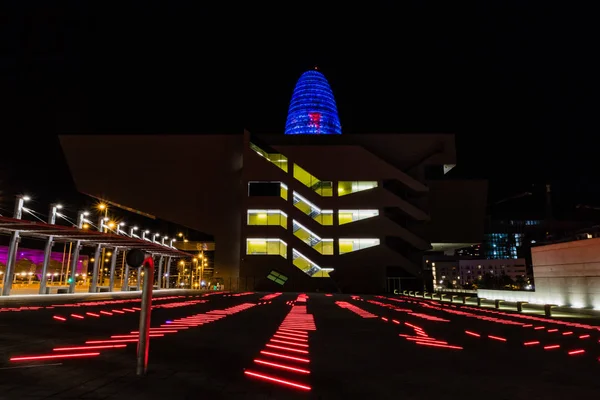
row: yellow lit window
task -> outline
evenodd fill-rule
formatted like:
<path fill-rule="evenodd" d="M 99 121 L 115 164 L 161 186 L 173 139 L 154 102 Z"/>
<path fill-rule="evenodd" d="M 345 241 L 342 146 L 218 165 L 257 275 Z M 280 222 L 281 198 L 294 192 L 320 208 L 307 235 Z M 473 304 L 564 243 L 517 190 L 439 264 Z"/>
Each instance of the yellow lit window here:
<path fill-rule="evenodd" d="M 293 194 L 293 205 L 297 208 L 312 219 L 318 222 L 322 225 L 333 225 L 333 210 L 322 210 L 299 194 L 294 191 Z"/>
<path fill-rule="evenodd" d="M 339 253 L 342 254 L 348 253 L 380 245 L 380 239 L 372 238 L 365 238 L 361 239 L 339 239 Z"/>
<path fill-rule="evenodd" d="M 357 221 L 364 219 L 371 218 L 379 215 L 379 210 L 338 210 L 338 217 L 339 225 L 341 225 Z"/>
<path fill-rule="evenodd" d="M 287 259 L 287 244 L 280 239 L 274 238 L 267 239 L 257 238 L 249 238 L 246 240 L 247 244 L 247 248 L 246 255 L 279 255 Z"/>
<path fill-rule="evenodd" d="M 293 220 L 293 231 L 295 236 L 297 237 L 309 246 L 313 248 L 322 254 L 327 255 L 333 255 L 333 239 L 323 239 L 318 236 L 307 228 L 295 220 Z"/>
<path fill-rule="evenodd" d="M 280 210 L 247 210 L 247 225 L 266 225 L 275 226 L 279 225 L 287 229 L 287 214 Z"/>
<path fill-rule="evenodd" d="M 358 192 L 375 188 L 379 185 L 377 181 L 338 181 L 338 196 L 342 196 L 347 195 Z"/>
<path fill-rule="evenodd" d="M 333 268 L 323 268 L 318 265 L 305 256 L 297 250 L 293 248 L 292 252 L 293 256 L 293 263 L 296 267 L 300 269 L 308 275 L 312 277 L 329 277 L 329 272 L 333 271 Z"/>
<path fill-rule="evenodd" d="M 320 180 L 298 165 L 294 164 L 293 168 L 293 172 L 294 178 L 301 182 L 307 187 L 324 197 L 329 197 L 333 196 L 333 182 L 329 181 L 322 181 Z"/>
<path fill-rule="evenodd" d="M 277 153 L 268 153 L 256 145 L 250 142 L 250 148 L 254 151 L 259 155 L 275 165 L 284 171 L 288 173 L 288 162 L 287 157 L 281 154 Z"/>

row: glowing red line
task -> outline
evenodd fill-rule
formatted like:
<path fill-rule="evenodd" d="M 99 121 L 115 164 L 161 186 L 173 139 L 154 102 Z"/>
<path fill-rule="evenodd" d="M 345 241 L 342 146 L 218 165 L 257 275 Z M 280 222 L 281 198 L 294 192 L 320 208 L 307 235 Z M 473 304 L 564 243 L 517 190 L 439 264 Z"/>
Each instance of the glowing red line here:
<path fill-rule="evenodd" d="M 540 342 L 538 341 L 531 341 L 529 342 L 524 342 L 525 347 L 526 346 L 540 344 Z"/>
<path fill-rule="evenodd" d="M 570 351 L 567 353 L 570 355 L 574 355 L 581 354 L 585 353 L 585 350 L 581 349 L 580 350 L 576 350 Z"/>
<path fill-rule="evenodd" d="M 290 334 L 295 334 L 299 336 L 301 335 L 305 337 L 309 337 L 307 333 L 302 331 L 303 330 L 296 330 L 285 328 L 280 328 L 277 330 L 285 332 L 290 332 Z"/>
<path fill-rule="evenodd" d="M 125 312 L 118 310 L 113 310 L 115 309 L 111 310 L 112 312 L 121 314 L 125 314 Z"/>
<path fill-rule="evenodd" d="M 381 319 L 387 322 L 388 320 L 388 318 L 382 317 L 381 318 Z"/>
<path fill-rule="evenodd" d="M 311 361 L 308 359 L 290 356 L 282 354 L 272 352 L 264 351 L 259 352 L 264 355 L 276 357 L 291 360 L 305 363 L 309 363 Z"/>
<path fill-rule="evenodd" d="M 71 314 L 72 317 L 80 319 L 84 319 L 84 317 L 80 315 L 76 314 Z"/>
<path fill-rule="evenodd" d="M 549 333 L 556 332 L 559 330 L 555 328 L 556 329 L 549 329 L 547 332 Z"/>
<path fill-rule="evenodd" d="M 302 373 L 307 374 L 311 373 L 310 372 L 310 371 L 303 369 L 288 366 L 280 364 L 270 362 L 258 359 L 254 359 L 254 362 L 259 364 L 271 366 L 276 368 L 280 368 L 286 370 Z"/>
<path fill-rule="evenodd" d="M 275 339 L 271 339 L 270 341 L 275 343 L 279 343 L 288 345 L 302 347 L 307 348 L 310 347 L 306 344 L 301 343 L 297 343 L 281 340 Z"/>
<path fill-rule="evenodd" d="M 54 319 L 61 321 L 66 321 L 66 318 L 58 316 L 53 316 L 53 320 Z"/>
<path fill-rule="evenodd" d="M 105 311 L 100 311 L 101 314 L 112 316 L 113 314 L 113 313 Z"/>
<path fill-rule="evenodd" d="M 421 330 L 423 329 L 415 325 L 405 322 L 405 326 L 406 325 L 415 329 L 417 329 Z"/>
<path fill-rule="evenodd" d="M 564 336 L 568 335 L 572 335 L 574 333 L 571 331 L 567 332 L 563 332 L 562 335 Z"/>
<path fill-rule="evenodd" d="M 407 340 L 409 340 L 417 342 L 437 343 L 443 344 L 447 344 L 447 342 L 434 339 L 425 340 L 422 338 L 412 338 L 408 337 Z"/>
<path fill-rule="evenodd" d="M 269 344 L 266 344 L 266 347 L 269 347 L 283 350 L 300 353 L 304 354 L 308 354 L 309 352 L 305 350 L 303 350 L 292 348 L 281 346 Z"/>
<path fill-rule="evenodd" d="M 534 330 L 538 330 L 546 328 L 543 326 L 537 326 L 539 327 L 535 327 Z"/>
<path fill-rule="evenodd" d="M 304 390 L 310 391 L 311 387 L 288 381 L 260 374 L 246 370 L 247 371 L 244 371 L 245 374 L 251 376 L 261 379 L 265 380 L 282 384 L 288 386 L 293 387 Z"/>
<path fill-rule="evenodd" d="M 120 348 L 124 348 L 128 345 L 124 344 L 117 344 L 115 345 L 106 345 L 88 346 L 66 347 L 58 348 L 54 348 L 53 351 L 60 351 L 79 350 L 92 350 L 103 349 Z"/>
<path fill-rule="evenodd" d="M 489 335 L 488 334 L 488 338 L 504 342 L 508 341 L 507 340 L 507 339 L 500 337 Z"/>
<path fill-rule="evenodd" d="M 585 339 L 590 337 L 590 335 L 588 334 L 583 335 L 579 336 L 579 339 Z"/>
<path fill-rule="evenodd" d="M 135 312 L 135 310 L 126 308 L 121 309 L 124 311 L 131 312 Z"/>
<path fill-rule="evenodd" d="M 469 331 L 465 330 L 465 333 L 468 335 L 476 337 L 481 337 L 481 335 L 474 332 Z"/>
<path fill-rule="evenodd" d="M 560 345 L 548 345 L 550 346 L 545 346 L 544 349 L 547 350 L 553 349 L 560 348 Z"/>
<path fill-rule="evenodd" d="M 427 342 L 416 342 L 417 344 L 430 346 L 434 347 L 438 347 L 454 349 L 458 349 L 462 350 L 463 348 L 459 346 L 455 346 L 442 344 Z"/>
<path fill-rule="evenodd" d="M 16 357 L 10 358 L 10 361 L 20 361 L 39 360 L 48 359 L 65 358 L 86 357 L 97 356 L 101 353 L 97 352 L 92 353 L 88 353 L 68 354 L 50 355 L 42 356 L 34 356 Z"/>
<path fill-rule="evenodd" d="M 97 340 L 87 341 L 84 343 L 89 344 L 94 344 L 113 343 L 132 342 L 136 342 L 139 340 L 137 339 L 116 339 L 114 340 Z"/>
<path fill-rule="evenodd" d="M 392 319 L 394 320 L 391 321 L 396 324 L 400 324 L 401 323 L 397 320 Z"/>
<path fill-rule="evenodd" d="M 274 334 L 273 337 L 282 338 L 280 339 L 294 340 L 302 342 L 308 342 L 308 340 L 303 338 L 297 338 L 289 336 L 286 336 L 278 334 Z"/>

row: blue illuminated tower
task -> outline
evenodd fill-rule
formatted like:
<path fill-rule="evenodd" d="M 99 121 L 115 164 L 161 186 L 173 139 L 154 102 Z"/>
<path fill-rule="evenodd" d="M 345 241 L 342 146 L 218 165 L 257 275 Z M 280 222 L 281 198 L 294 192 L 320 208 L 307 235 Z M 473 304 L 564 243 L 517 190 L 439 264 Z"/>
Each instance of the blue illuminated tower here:
<path fill-rule="evenodd" d="M 285 130 L 285 134 L 293 135 L 296 134 L 341 134 L 342 132 L 336 104 L 333 93 L 327 80 L 323 74 L 316 70 L 309 70 L 301 75 L 295 87 L 290 104 Z"/>

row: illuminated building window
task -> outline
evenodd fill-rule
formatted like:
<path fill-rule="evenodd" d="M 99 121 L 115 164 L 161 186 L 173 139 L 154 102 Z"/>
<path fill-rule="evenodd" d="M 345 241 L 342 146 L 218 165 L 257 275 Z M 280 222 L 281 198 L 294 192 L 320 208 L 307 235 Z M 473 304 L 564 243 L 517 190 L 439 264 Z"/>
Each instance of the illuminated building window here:
<path fill-rule="evenodd" d="M 280 210 L 247 210 L 247 225 L 266 225 L 275 226 L 279 225 L 287 229 L 287 214 L 286 214 Z"/>
<path fill-rule="evenodd" d="M 318 236 L 307 228 L 302 225 L 295 220 L 293 220 L 293 234 L 309 246 L 316 250 L 320 253 L 324 255 L 333 255 L 334 252 L 333 247 L 333 239 L 323 239 Z"/>
<path fill-rule="evenodd" d="M 338 219 L 339 225 L 341 225 L 357 221 L 364 219 L 375 217 L 379 215 L 379 210 L 338 210 Z"/>
<path fill-rule="evenodd" d="M 342 196 L 346 195 L 375 188 L 379 185 L 377 181 L 338 181 L 338 196 Z"/>
<path fill-rule="evenodd" d="M 380 245 L 380 239 L 372 238 L 365 238 L 361 239 L 339 239 L 339 254 L 344 254 L 376 246 Z"/>
<path fill-rule="evenodd" d="M 273 270 L 267 275 L 267 279 L 271 280 L 280 285 L 284 285 L 288 279 L 288 277 L 274 270 Z"/>
<path fill-rule="evenodd" d="M 322 181 L 317 178 L 296 164 L 294 164 L 293 168 L 293 172 L 294 178 L 318 194 L 324 197 L 329 197 L 333 196 L 333 182 L 329 181 Z"/>
<path fill-rule="evenodd" d="M 287 200 L 288 196 L 288 187 L 284 183 L 276 181 L 274 182 L 266 182 L 250 181 L 248 184 L 248 196 L 252 197 L 257 196 L 264 196 L 273 197 L 278 196 L 286 200 Z"/>
<path fill-rule="evenodd" d="M 256 238 L 249 238 L 246 240 L 247 244 L 247 248 L 246 255 L 279 255 L 287 259 L 287 244 L 280 239 L 272 238 L 268 239 Z"/>
<path fill-rule="evenodd" d="M 333 268 L 323 268 L 318 265 L 305 256 L 294 248 L 292 252 L 293 256 L 293 263 L 296 267 L 300 269 L 308 275 L 315 278 L 320 277 L 329 277 L 329 272 L 333 271 Z"/>
<path fill-rule="evenodd" d="M 305 214 L 312 219 L 316 221 L 322 225 L 329 226 L 333 225 L 333 210 L 322 210 L 299 194 L 294 191 L 293 194 L 293 202 L 294 206 Z"/>
<path fill-rule="evenodd" d="M 275 165 L 284 171 L 288 173 L 288 159 L 284 155 L 277 153 L 268 153 L 256 145 L 250 142 L 250 148 L 254 151 L 259 155 Z"/>

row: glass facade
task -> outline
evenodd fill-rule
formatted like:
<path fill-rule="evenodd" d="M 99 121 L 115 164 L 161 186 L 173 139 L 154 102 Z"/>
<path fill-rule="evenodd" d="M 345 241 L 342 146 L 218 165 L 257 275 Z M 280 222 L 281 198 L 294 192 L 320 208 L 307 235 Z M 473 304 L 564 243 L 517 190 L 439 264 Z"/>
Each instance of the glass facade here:
<path fill-rule="evenodd" d="M 293 202 L 294 206 L 308 216 L 322 225 L 329 226 L 333 225 L 333 210 L 322 210 L 312 203 L 294 191 L 293 194 Z"/>
<path fill-rule="evenodd" d="M 312 277 L 329 277 L 329 272 L 333 271 L 333 268 L 322 268 L 301 253 L 294 248 L 292 252 L 293 256 L 293 263 L 296 267 L 300 269 L 308 275 Z"/>
<path fill-rule="evenodd" d="M 379 185 L 377 181 L 339 181 L 338 184 L 338 196 L 342 196 L 347 195 L 358 192 L 375 188 Z"/>
<path fill-rule="evenodd" d="M 333 182 L 329 181 L 322 181 L 317 178 L 308 172 L 298 165 L 294 164 L 293 168 L 293 172 L 294 178 L 318 194 L 324 197 L 333 197 Z"/>
<path fill-rule="evenodd" d="M 338 221 L 339 225 L 341 225 L 361 220 L 378 216 L 380 212 L 377 210 L 339 210 L 338 215 Z"/>
<path fill-rule="evenodd" d="M 293 234 L 309 246 L 316 250 L 320 253 L 324 255 L 333 255 L 334 250 L 333 247 L 333 239 L 323 239 L 299 223 L 295 219 L 293 222 Z"/>
<path fill-rule="evenodd" d="M 247 225 L 266 225 L 275 226 L 279 225 L 286 229 L 287 229 L 287 214 L 280 210 L 247 210 Z"/>
<path fill-rule="evenodd" d="M 250 142 L 250 148 L 254 151 L 260 156 L 264 158 L 286 172 L 288 172 L 288 162 L 287 157 L 281 154 L 277 153 L 268 153 L 256 145 Z"/>
<path fill-rule="evenodd" d="M 246 255 L 279 255 L 287 259 L 287 244 L 280 239 L 276 238 L 262 239 L 264 238 L 250 238 L 246 239 L 247 245 Z"/>
<path fill-rule="evenodd" d="M 298 134 L 341 134 L 342 132 L 336 104 L 331 88 L 326 78 L 321 72 L 315 70 L 311 70 L 302 74 L 295 87 L 289 107 L 285 130 L 285 134 L 293 135 Z"/>
<path fill-rule="evenodd" d="M 514 259 L 518 258 L 518 249 L 523 245 L 523 233 L 491 233 L 484 235 L 483 250 L 483 256 L 488 259 L 501 259 L 512 258 Z"/>
<path fill-rule="evenodd" d="M 364 238 L 362 239 L 339 239 L 339 253 L 340 255 L 380 245 L 380 239 L 372 238 Z"/>

